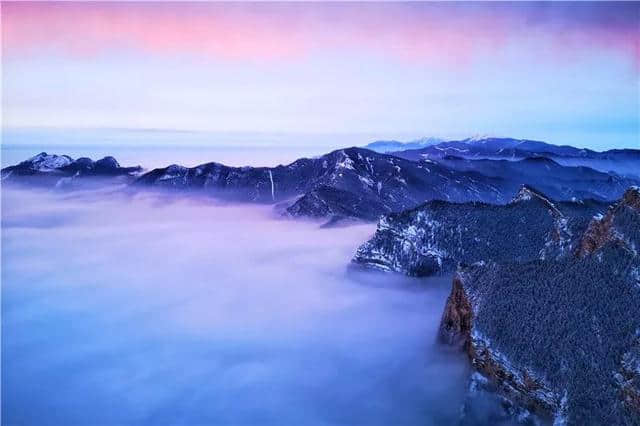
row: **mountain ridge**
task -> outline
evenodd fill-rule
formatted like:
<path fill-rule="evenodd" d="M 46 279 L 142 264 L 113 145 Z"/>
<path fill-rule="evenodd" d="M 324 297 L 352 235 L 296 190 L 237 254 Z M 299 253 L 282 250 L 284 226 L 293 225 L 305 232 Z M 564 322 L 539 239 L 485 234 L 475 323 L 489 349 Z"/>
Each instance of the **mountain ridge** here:
<path fill-rule="evenodd" d="M 437 144 L 414 149 L 399 150 L 390 152 L 390 154 L 416 161 L 423 159 L 441 159 L 447 156 L 455 156 L 467 159 L 500 159 L 513 160 L 531 157 L 543 157 L 553 159 L 565 166 L 587 166 L 603 172 L 613 171 L 622 175 L 631 174 L 637 177 L 640 172 L 640 149 L 613 149 L 600 152 L 585 148 L 578 148 L 568 145 L 556 145 L 540 141 L 524 139 L 487 137 L 489 138 L 471 138 L 447 141 Z"/>
<path fill-rule="evenodd" d="M 439 199 L 456 202 L 476 201 L 504 205 L 522 184 L 530 184 L 557 200 L 588 199 L 612 200 L 620 196 L 629 185 L 640 184 L 640 179 L 626 178 L 585 167 L 563 166 L 548 158 L 526 158 L 516 162 L 503 160 L 471 160 L 448 155 L 435 160 L 425 159 L 414 161 L 388 154 L 382 154 L 363 148 L 351 147 L 333 151 L 313 158 L 301 158 L 288 164 L 274 167 L 231 167 L 214 161 L 191 167 L 174 164 L 144 172 L 139 166 L 131 168 L 121 167 L 112 156 L 96 161 L 85 158 L 74 160 L 68 156 L 59 156 L 43 153 L 17 165 L 2 169 L 3 183 L 30 181 L 45 185 L 69 188 L 79 187 L 90 178 L 100 178 L 102 182 L 118 177 L 117 183 L 127 183 L 129 192 L 148 189 L 204 195 L 229 201 L 269 204 L 289 204 L 281 210 L 283 215 L 291 217 L 308 217 L 333 223 L 342 219 L 349 220 L 375 221 L 380 215 L 412 208 L 426 201 Z"/>

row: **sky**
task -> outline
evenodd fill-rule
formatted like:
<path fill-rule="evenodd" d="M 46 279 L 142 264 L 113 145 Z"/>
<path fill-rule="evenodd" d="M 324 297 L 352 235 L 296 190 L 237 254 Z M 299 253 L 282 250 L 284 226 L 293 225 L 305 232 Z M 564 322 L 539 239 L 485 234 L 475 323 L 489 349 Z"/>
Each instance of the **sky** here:
<path fill-rule="evenodd" d="M 158 129 L 250 135 L 255 142 L 262 135 L 291 135 L 296 144 L 339 137 L 345 140 L 410 139 L 428 136 L 459 138 L 480 134 L 536 139 L 599 149 L 640 146 L 640 3 L 135 3 L 75 2 L 55 3 L 2 3 L 3 129 L 36 127 Z"/>

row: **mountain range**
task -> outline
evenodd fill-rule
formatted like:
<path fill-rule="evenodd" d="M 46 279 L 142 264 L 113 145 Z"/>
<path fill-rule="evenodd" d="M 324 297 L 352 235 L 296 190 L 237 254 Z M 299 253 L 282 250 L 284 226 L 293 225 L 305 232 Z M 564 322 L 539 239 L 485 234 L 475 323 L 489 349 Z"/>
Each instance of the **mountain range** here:
<path fill-rule="evenodd" d="M 492 138 L 472 138 L 456 141 L 449 141 L 414 149 L 400 149 L 389 154 L 416 161 L 423 159 L 435 160 L 451 156 L 469 159 L 494 159 L 517 160 L 534 157 L 542 157 L 551 159 L 559 164 L 567 166 L 584 166 L 605 172 L 611 171 L 621 175 L 632 175 L 636 177 L 640 177 L 640 149 L 615 149 L 601 152 L 565 145 L 560 146 L 534 140 L 506 138 Z"/>
<path fill-rule="evenodd" d="M 108 156 L 96 161 L 86 157 L 75 159 L 67 155 L 58 155 L 42 152 L 16 165 L 3 168 L 0 174 L 3 184 L 12 183 L 42 187 L 52 187 L 77 188 L 82 185 L 107 183 L 104 181 L 125 183 L 130 182 L 144 170 L 140 166 L 130 167 L 122 167 L 114 157 Z"/>
<path fill-rule="evenodd" d="M 640 184 L 640 178 L 633 175 L 623 176 L 614 172 L 605 172 L 583 166 L 576 167 L 562 165 L 553 158 L 534 155 L 517 160 L 467 158 L 448 154 L 432 157 L 415 154 L 427 150 L 451 152 L 457 142 L 442 142 L 417 150 L 408 150 L 387 154 L 356 147 L 337 150 L 314 158 L 303 158 L 286 165 L 274 167 L 232 167 L 213 162 L 190 168 L 175 164 L 145 172 L 139 167 L 121 167 L 112 156 L 94 162 L 86 157 L 75 160 L 67 156 L 42 153 L 17 165 L 2 169 L 2 183 L 34 183 L 41 185 L 73 188 L 98 181 L 103 184 L 109 180 L 127 184 L 129 190 L 153 189 L 204 195 L 229 201 L 274 204 L 283 215 L 293 217 L 309 217 L 333 223 L 355 220 L 375 221 L 383 214 L 404 211 L 431 200 L 462 202 L 475 201 L 505 205 L 522 184 L 532 185 L 556 200 L 589 199 L 609 201 L 621 196 L 627 187 Z M 519 145 L 512 139 L 507 141 L 490 139 L 464 142 L 469 144 L 494 148 Z M 581 150 L 544 144 L 553 152 L 576 152 Z M 636 151 L 627 150 L 627 157 L 635 159 Z M 540 144 L 531 142 L 523 145 L 532 149 Z M 640 168 L 640 156 L 634 164 Z"/>
<path fill-rule="evenodd" d="M 413 149 L 418 149 L 444 142 L 446 141 L 444 139 L 433 137 L 427 137 L 406 142 L 394 140 L 383 140 L 375 141 L 364 146 L 364 148 L 381 153 L 387 153 L 397 151 Z"/>

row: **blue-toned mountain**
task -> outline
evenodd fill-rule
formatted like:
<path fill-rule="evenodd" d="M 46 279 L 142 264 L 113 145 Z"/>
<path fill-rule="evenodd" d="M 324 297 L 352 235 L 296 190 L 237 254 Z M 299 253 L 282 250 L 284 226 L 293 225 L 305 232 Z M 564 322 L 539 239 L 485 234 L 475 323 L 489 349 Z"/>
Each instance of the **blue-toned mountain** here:
<path fill-rule="evenodd" d="M 437 160 L 450 156 L 454 156 L 469 159 L 495 159 L 518 160 L 533 157 L 543 157 L 552 159 L 561 165 L 570 166 L 584 166 L 605 172 L 612 171 L 621 175 L 632 175 L 640 178 L 640 149 L 616 149 L 600 152 L 588 149 L 564 145 L 560 146 L 533 140 L 506 138 L 470 138 L 457 141 L 449 141 L 415 149 L 402 149 L 389 153 L 399 157 L 416 161 L 423 159 Z"/>
<path fill-rule="evenodd" d="M 71 156 L 50 154 L 43 152 L 16 165 L 7 167 L 1 170 L 1 177 L 3 184 L 10 184 L 14 183 L 28 185 L 34 185 L 42 187 L 71 187 L 76 188 L 81 186 L 101 184 L 105 181 L 125 183 L 130 182 L 143 171 L 140 166 L 130 167 L 122 167 L 115 158 L 108 156 L 96 161 L 83 157 L 74 160 Z"/>
<path fill-rule="evenodd" d="M 17 182 L 62 187 L 75 187 L 93 180 L 87 178 L 100 178 L 98 182 L 132 182 L 128 190 L 135 191 L 150 189 L 209 196 L 228 201 L 274 204 L 287 216 L 317 218 L 333 223 L 343 220 L 356 220 L 375 221 L 383 214 L 406 210 L 430 200 L 444 200 L 454 202 L 480 202 L 496 204 L 505 204 L 523 183 L 542 189 L 550 197 L 558 200 L 587 199 L 612 200 L 620 197 L 626 187 L 640 183 L 640 179 L 625 178 L 583 167 L 565 167 L 547 159 L 528 159 L 517 162 L 491 160 L 475 161 L 445 157 L 436 161 L 428 160 L 413 161 L 361 148 L 346 148 L 313 158 L 303 158 L 286 165 L 274 167 L 232 167 L 212 162 L 193 167 L 186 167 L 176 164 L 142 173 L 139 167 L 132 168 L 122 167 L 111 157 L 96 161 L 84 158 L 74 160 L 67 156 L 41 154 L 15 166 L 2 169 L 3 182 L 8 183 Z"/>

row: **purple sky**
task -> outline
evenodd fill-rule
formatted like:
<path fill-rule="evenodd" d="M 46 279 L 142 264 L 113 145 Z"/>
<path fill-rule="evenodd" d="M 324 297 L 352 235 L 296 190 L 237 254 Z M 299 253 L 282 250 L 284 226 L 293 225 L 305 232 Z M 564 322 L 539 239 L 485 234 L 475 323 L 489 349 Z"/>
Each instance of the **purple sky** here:
<path fill-rule="evenodd" d="M 364 135 L 368 138 L 411 138 L 424 136 L 463 137 L 479 133 L 531 138 L 597 148 L 638 147 L 640 130 L 640 7 L 639 3 L 163 3 L 72 3 L 2 3 L 4 126 L 107 127 L 199 130 L 219 132 Z"/>

